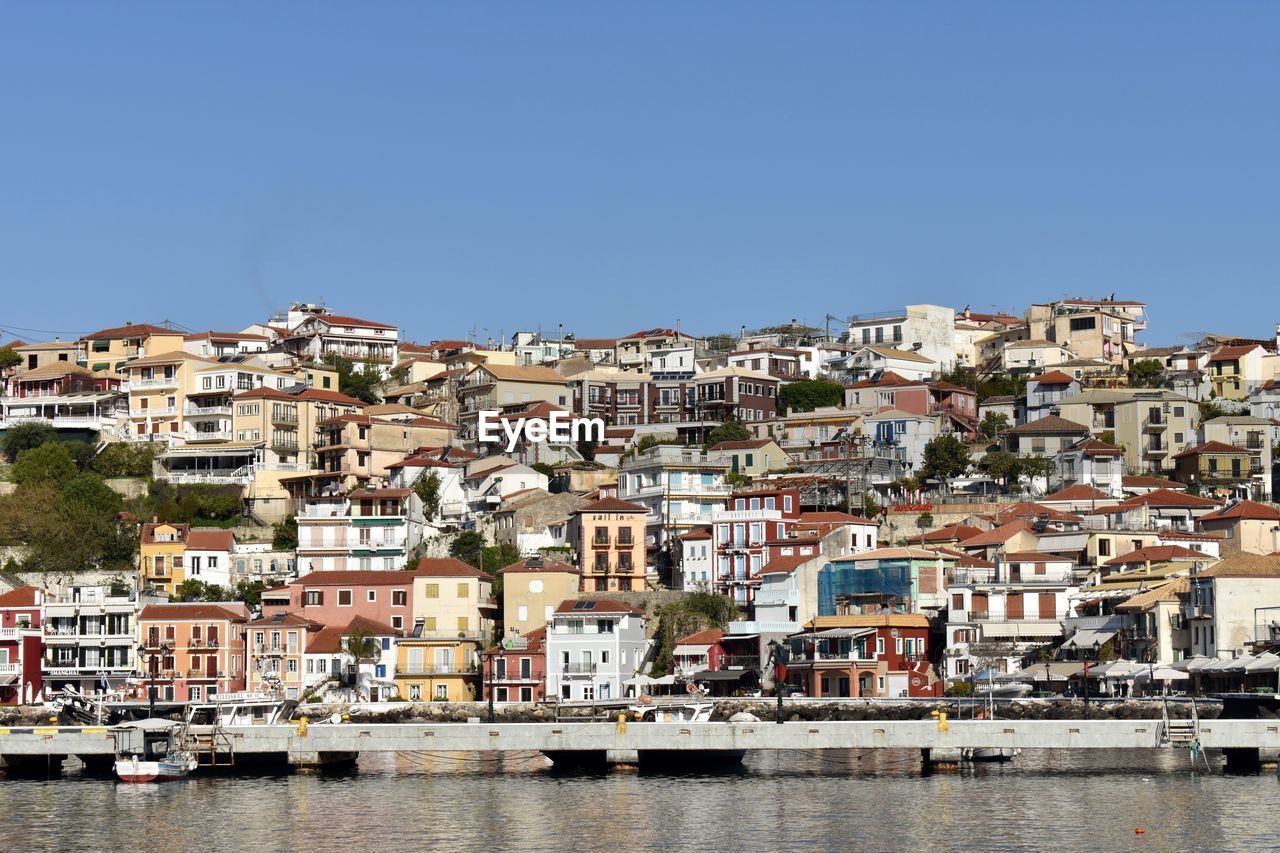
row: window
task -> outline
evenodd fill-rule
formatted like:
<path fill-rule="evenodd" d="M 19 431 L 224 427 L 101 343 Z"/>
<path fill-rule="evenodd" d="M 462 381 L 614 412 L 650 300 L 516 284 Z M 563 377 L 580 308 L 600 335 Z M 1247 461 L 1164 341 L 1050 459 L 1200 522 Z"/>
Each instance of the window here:
<path fill-rule="evenodd" d="M 469 617 L 461 616 L 457 618 L 457 629 L 460 631 L 467 631 L 469 628 Z"/>
<path fill-rule="evenodd" d="M 597 620 L 597 632 L 603 634 L 610 634 L 614 633 L 615 621 L 610 619 Z"/>
<path fill-rule="evenodd" d="M 425 585 L 424 593 L 425 597 L 430 599 L 439 598 L 439 583 L 429 583 Z"/>
<path fill-rule="evenodd" d="M 352 590 L 338 590 L 337 595 L 337 605 L 348 607 L 352 606 Z"/>
<path fill-rule="evenodd" d="M 376 591 L 372 589 L 367 591 L 367 602 L 376 602 Z"/>
<path fill-rule="evenodd" d="M 528 589 L 531 594 L 538 594 L 544 592 L 544 582 L 540 579 L 531 579 L 529 583 Z"/>
<path fill-rule="evenodd" d="M 605 664 L 609 663 L 609 650 L 602 650 L 600 653 L 600 663 Z"/>
<path fill-rule="evenodd" d="M 398 629 L 403 629 L 403 621 L 404 617 L 396 615 L 390 617 L 390 621 L 391 627 Z"/>
<path fill-rule="evenodd" d="M 878 637 L 876 641 L 876 649 L 878 655 L 883 655 L 885 652 L 885 639 L 882 637 Z"/>
<path fill-rule="evenodd" d="M 469 584 L 465 582 L 457 583 L 457 597 L 463 599 L 469 598 Z"/>
<path fill-rule="evenodd" d="M 293 673 L 298 673 L 298 662 L 296 658 L 288 658 L 286 661 L 286 672 Z"/>
<path fill-rule="evenodd" d="M 392 606 L 402 607 L 407 605 L 407 594 L 405 590 L 396 590 L 392 592 Z"/>
<path fill-rule="evenodd" d="M 1086 317 L 1082 318 L 1072 318 L 1070 321 L 1070 332 L 1076 332 L 1094 330 L 1097 324 L 1095 317 Z"/>
<path fill-rule="evenodd" d="M 435 700 L 448 700 L 448 684 L 437 684 L 435 690 Z"/>

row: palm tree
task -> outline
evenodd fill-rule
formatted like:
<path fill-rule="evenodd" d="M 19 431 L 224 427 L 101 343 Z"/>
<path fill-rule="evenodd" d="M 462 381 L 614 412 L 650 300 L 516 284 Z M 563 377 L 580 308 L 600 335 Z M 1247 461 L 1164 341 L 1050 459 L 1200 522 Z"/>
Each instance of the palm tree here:
<path fill-rule="evenodd" d="M 360 686 L 360 666 L 363 661 L 377 657 L 381 651 L 381 647 L 377 640 L 370 632 L 363 630 L 355 630 L 346 635 L 346 651 L 354 658 L 355 676 L 355 688 L 357 699 L 361 699 Z M 367 692 L 364 697 L 367 701 Z"/>

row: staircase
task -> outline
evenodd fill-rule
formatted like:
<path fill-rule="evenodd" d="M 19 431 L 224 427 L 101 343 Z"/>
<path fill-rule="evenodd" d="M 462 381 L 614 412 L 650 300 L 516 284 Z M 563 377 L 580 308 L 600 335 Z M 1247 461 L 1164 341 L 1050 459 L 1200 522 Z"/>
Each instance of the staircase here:
<path fill-rule="evenodd" d="M 1198 740 L 1197 721 L 1193 719 L 1170 719 L 1165 724 L 1164 731 L 1163 744 L 1167 746 L 1186 747 L 1194 741 Z"/>

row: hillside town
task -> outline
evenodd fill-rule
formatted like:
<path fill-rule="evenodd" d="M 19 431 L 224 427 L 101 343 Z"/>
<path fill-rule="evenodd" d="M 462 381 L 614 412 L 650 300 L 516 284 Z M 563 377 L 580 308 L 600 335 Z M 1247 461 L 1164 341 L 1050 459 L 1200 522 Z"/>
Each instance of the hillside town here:
<path fill-rule="evenodd" d="M 64 691 L 189 703 L 243 690 L 323 702 L 459 701 L 597 703 L 632 697 L 644 685 L 702 694 L 882 698 L 964 695 L 983 685 L 1062 694 L 1274 689 L 1280 677 L 1280 512 L 1273 502 L 1280 442 L 1280 324 L 1271 339 L 1206 333 L 1180 346 L 1148 346 L 1146 304 L 1113 296 L 1064 298 L 1004 314 L 933 305 L 713 334 L 708 320 L 597 338 L 530 328 L 499 339 L 406 340 L 396 325 L 304 302 L 228 333 L 129 321 L 70 340 L 9 339 L 0 349 L 0 420 L 5 460 L 0 509 L 0 704 L 34 704 Z M 560 418 L 602 424 L 598 433 L 532 429 Z M 511 427 L 498 444 L 485 440 L 486 419 Z"/>

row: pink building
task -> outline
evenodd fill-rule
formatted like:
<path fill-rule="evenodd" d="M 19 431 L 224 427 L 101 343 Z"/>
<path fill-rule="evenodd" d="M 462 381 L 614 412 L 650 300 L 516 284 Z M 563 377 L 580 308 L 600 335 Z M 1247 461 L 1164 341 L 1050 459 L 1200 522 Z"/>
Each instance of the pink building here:
<path fill-rule="evenodd" d="M 42 687 L 41 670 L 42 666 L 41 611 L 44 598 L 43 591 L 33 587 L 20 587 L 0 596 L 0 704 L 21 704 L 33 701 L 40 694 Z"/>
<path fill-rule="evenodd" d="M 326 627 L 343 627 L 356 616 L 362 616 L 401 630 L 407 630 L 413 626 L 412 616 L 414 571 L 341 570 L 313 572 L 285 586 L 262 592 L 262 619 L 269 619 L 279 613 L 293 612 L 308 620 Z"/>

